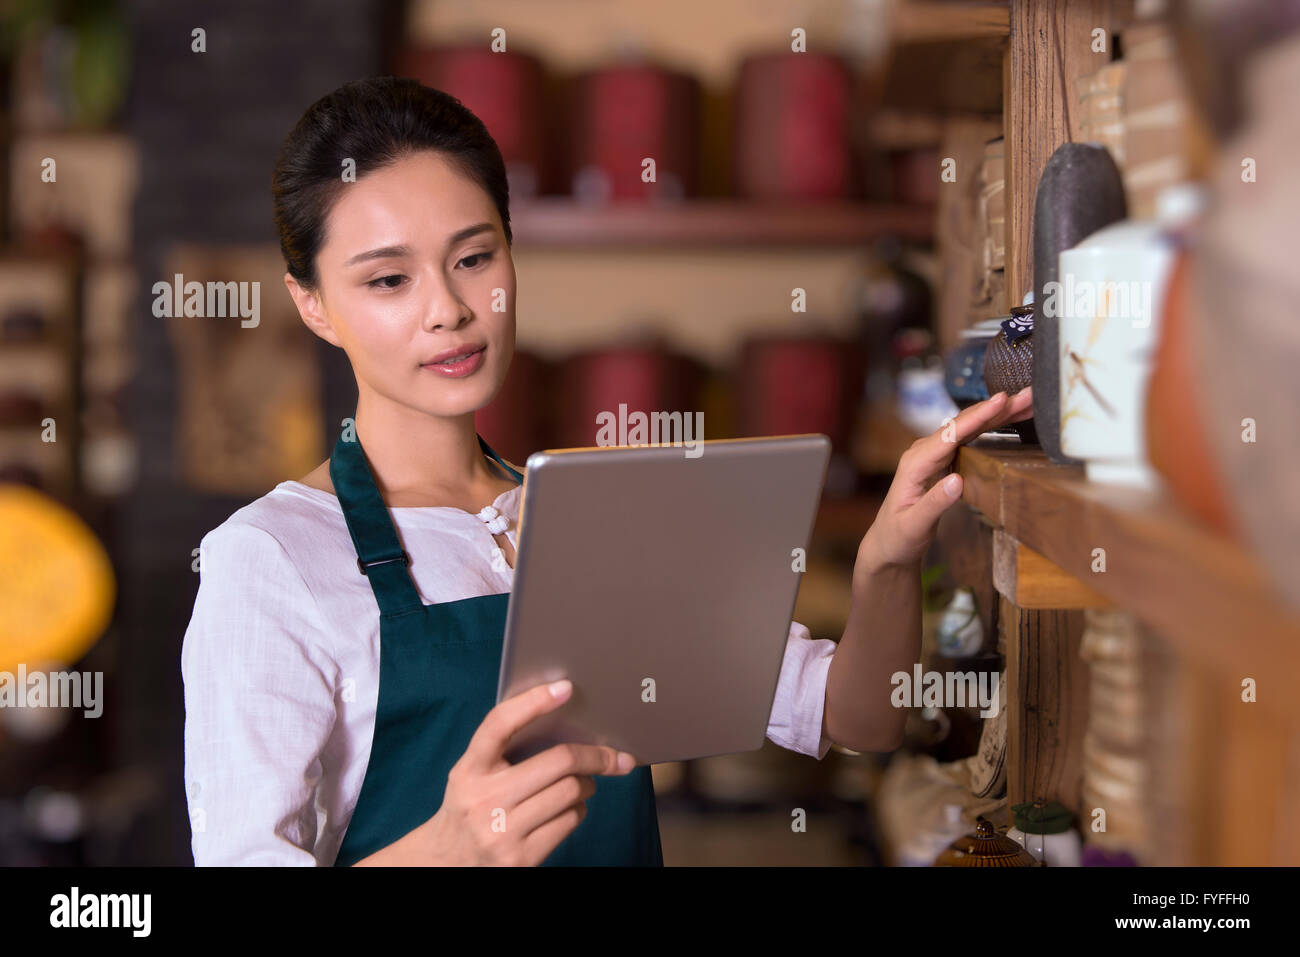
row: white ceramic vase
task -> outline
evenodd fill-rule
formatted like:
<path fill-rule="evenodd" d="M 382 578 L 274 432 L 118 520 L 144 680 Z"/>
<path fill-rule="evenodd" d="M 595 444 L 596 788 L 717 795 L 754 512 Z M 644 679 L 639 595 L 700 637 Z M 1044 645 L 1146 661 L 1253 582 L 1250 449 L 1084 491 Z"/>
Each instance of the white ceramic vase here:
<path fill-rule="evenodd" d="M 1176 255 L 1170 230 L 1195 215 L 1202 195 L 1192 187 L 1181 186 L 1163 191 L 1156 221 L 1124 220 L 1103 228 L 1060 254 L 1058 287 L 1045 293 L 1043 315 L 1058 317 L 1060 336 L 1060 443 L 1063 454 L 1084 461 L 1088 479 L 1153 488 L 1160 484 L 1148 458 L 1145 436 L 1146 398 L 1169 275 Z"/>

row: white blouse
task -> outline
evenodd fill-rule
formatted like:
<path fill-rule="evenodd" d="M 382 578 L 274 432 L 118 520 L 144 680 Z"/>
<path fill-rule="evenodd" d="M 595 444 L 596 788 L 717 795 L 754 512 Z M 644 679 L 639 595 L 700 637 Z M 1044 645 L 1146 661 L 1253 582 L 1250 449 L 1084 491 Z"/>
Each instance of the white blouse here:
<path fill-rule="evenodd" d="M 331 865 L 335 859 L 365 776 L 373 734 L 379 683 L 379 613 L 368 579 L 356 573 L 356 554 L 336 495 L 288 480 L 235 513 L 203 537 L 200 547 L 200 584 L 181 652 L 185 702 L 185 773 L 195 865 Z M 409 567 L 422 603 L 433 604 L 510 591 L 514 573 L 484 522 L 474 514 L 452 507 L 398 507 L 388 509 L 407 552 L 421 557 Z M 792 621 L 766 737 L 784 748 L 823 759 L 831 744 L 821 736 L 826 680 L 835 642 L 812 639 L 807 627 Z M 514 486 L 492 504 L 512 521 L 505 534 L 514 546 L 520 486 Z"/>

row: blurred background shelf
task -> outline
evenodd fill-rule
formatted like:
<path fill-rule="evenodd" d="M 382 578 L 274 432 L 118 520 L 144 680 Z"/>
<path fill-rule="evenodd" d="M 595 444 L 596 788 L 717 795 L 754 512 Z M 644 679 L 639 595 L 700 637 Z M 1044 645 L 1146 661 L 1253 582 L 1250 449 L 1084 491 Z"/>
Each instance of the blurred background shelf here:
<path fill-rule="evenodd" d="M 850 203 L 769 203 L 723 199 L 695 199 L 676 204 L 655 206 L 642 203 L 626 203 L 601 206 L 584 205 L 567 198 L 540 198 L 518 204 L 512 211 L 512 226 L 518 243 L 553 247 L 574 246 L 648 246 L 714 245 L 753 246 L 863 245 L 883 236 L 892 236 L 923 243 L 933 238 L 935 215 L 933 207 L 917 205 Z"/>
<path fill-rule="evenodd" d="M 885 489 L 866 491 L 851 497 L 836 499 L 824 498 L 818 510 L 813 533 L 814 538 L 824 541 L 844 541 L 854 543 L 864 535 L 874 521 L 884 497 Z"/>
<path fill-rule="evenodd" d="M 892 39 L 895 46 L 929 42 L 983 38 L 1006 38 L 1010 30 L 1009 3 L 955 3 L 930 0 L 910 0 L 895 6 L 892 12 Z"/>

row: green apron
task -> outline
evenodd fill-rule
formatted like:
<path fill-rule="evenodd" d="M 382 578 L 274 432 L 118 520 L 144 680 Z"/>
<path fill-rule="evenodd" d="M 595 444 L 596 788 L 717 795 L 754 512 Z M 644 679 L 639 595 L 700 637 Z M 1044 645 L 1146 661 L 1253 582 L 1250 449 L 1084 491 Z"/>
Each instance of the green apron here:
<path fill-rule="evenodd" d="M 380 672 L 376 718 L 367 772 L 334 865 L 348 866 L 390 844 L 428 820 L 442 805 L 447 774 L 496 700 L 509 592 L 424 606 L 406 566 L 412 560 L 402 547 L 358 440 L 346 441 L 341 434 L 331 454 L 330 475 L 358 555 L 358 572 L 367 576 L 380 610 Z M 586 801 L 587 816 L 544 861 L 544 865 L 663 865 L 651 770 L 644 765 L 623 776 L 596 776 L 596 792 Z M 478 436 L 483 451 L 521 482 L 524 477 L 510 467 Z"/>

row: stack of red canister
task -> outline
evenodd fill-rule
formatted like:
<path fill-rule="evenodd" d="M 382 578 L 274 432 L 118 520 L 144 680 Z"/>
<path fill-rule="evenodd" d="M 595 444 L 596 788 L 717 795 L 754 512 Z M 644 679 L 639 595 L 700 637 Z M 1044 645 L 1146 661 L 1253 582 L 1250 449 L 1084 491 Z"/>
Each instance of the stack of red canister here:
<path fill-rule="evenodd" d="M 856 190 L 849 137 L 851 76 L 843 60 L 828 54 L 779 52 L 750 56 L 742 63 L 735 98 L 735 125 L 733 171 L 736 193 L 742 197 L 767 200 L 836 200 L 850 197 Z"/>
<path fill-rule="evenodd" d="M 453 95 L 482 120 L 498 146 L 506 163 L 512 198 L 528 198 L 538 194 L 547 175 L 545 129 L 544 74 L 542 62 L 534 56 L 516 52 L 494 52 L 482 46 L 449 45 L 445 46 L 408 48 L 399 56 L 398 68 L 402 75 L 414 78 L 426 85 Z"/>
<path fill-rule="evenodd" d="M 553 446 L 553 411 L 544 399 L 551 394 L 553 369 L 550 363 L 536 353 L 516 348 L 508 373 L 501 389 L 489 404 L 475 412 L 475 430 L 498 454 L 514 464 L 525 464 L 528 456 L 534 452 Z"/>
<path fill-rule="evenodd" d="M 700 390 L 703 374 L 698 364 L 660 344 L 613 347 L 574 355 L 561 364 L 556 398 L 558 403 L 556 439 L 559 447 L 584 447 L 598 445 L 599 416 L 612 415 L 615 423 L 638 411 L 648 415 L 655 412 L 681 413 L 683 430 L 689 415 L 693 441 L 703 437 L 694 434 L 697 412 L 701 411 Z M 610 444 L 623 444 L 620 436 L 612 434 Z M 661 442 L 673 441 L 673 436 L 659 438 Z"/>
<path fill-rule="evenodd" d="M 740 433 L 747 436 L 823 433 L 829 436 L 836 451 L 847 453 L 851 439 L 853 418 L 861 388 L 862 366 L 861 353 L 854 345 L 831 336 L 799 337 L 771 336 L 747 340 L 742 349 L 739 370 Z"/>
<path fill-rule="evenodd" d="M 697 187 L 697 152 L 700 91 L 697 79 L 646 62 L 629 62 L 579 75 L 575 94 L 571 191 L 577 199 L 589 202 L 624 201 L 675 201 L 694 194 Z"/>

